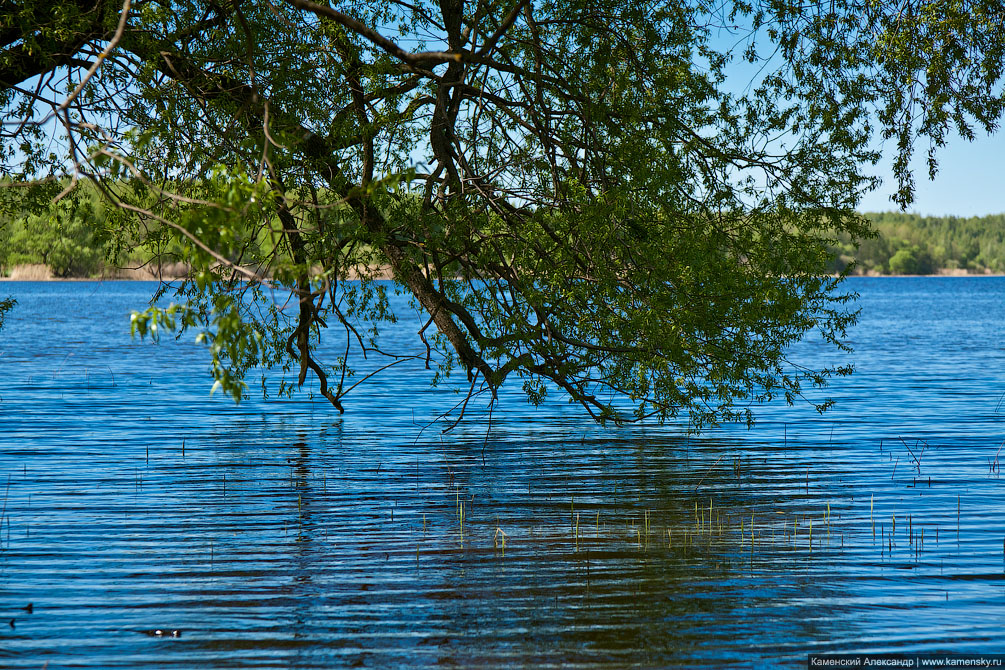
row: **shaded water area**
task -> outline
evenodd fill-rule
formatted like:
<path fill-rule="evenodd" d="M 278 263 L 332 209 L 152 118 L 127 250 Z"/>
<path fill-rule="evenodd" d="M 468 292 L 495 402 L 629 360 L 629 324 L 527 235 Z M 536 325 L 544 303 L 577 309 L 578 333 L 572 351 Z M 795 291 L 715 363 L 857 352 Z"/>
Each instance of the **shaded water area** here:
<path fill-rule="evenodd" d="M 691 439 L 677 426 L 599 429 L 558 398 L 536 410 L 508 391 L 489 429 L 477 418 L 445 435 L 424 423 L 456 401 L 448 391 L 428 389 L 421 366 L 382 377 L 340 417 L 321 401 L 252 399 L 239 405 L 209 393 L 208 356 L 191 336 L 154 345 L 129 339 L 128 312 L 145 305 L 152 283 L 8 283 L 0 288 L 20 301 L 0 336 L 0 668 L 118 667 L 534 667 L 801 666 L 815 652 L 1001 652 L 1005 645 L 1005 486 L 998 474 L 999 448 L 1005 438 L 1005 345 L 1005 280 L 996 278 L 852 279 L 863 314 L 851 336 L 857 375 L 835 381 L 828 392 L 839 404 L 821 417 L 807 405 L 764 407 L 754 430 L 731 426 Z M 834 353 L 807 342 L 793 352 L 803 362 L 834 359 Z M 412 337 L 416 328 L 404 321 L 395 336 Z"/>

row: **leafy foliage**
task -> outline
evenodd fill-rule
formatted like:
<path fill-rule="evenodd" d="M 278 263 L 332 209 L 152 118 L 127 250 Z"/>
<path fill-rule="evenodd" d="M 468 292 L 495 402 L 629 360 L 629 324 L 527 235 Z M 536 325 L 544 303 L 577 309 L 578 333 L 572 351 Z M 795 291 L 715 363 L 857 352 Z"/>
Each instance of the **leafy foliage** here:
<path fill-rule="evenodd" d="M 692 426 L 751 417 L 750 403 L 780 394 L 790 400 L 845 369 L 797 368 L 784 356 L 788 345 L 812 332 L 837 347 L 855 314 L 828 271 L 833 243 L 869 236 L 868 224 L 853 212 L 861 193 L 875 183 L 861 168 L 875 159 L 874 137 L 896 137 L 901 161 L 908 159 L 919 136 L 938 146 L 950 127 L 966 136 L 973 124 L 991 128 L 1002 114 L 1000 14 L 994 2 L 909 1 L 910 11 L 876 2 L 756 3 L 481 0 L 241 3 L 79 0 L 65 10 L 44 10 L 22 1 L 7 17 L 0 58 L 4 178 L 28 185 L 25 197 L 37 206 L 59 177 L 87 181 L 103 195 L 108 239 L 160 249 L 191 268 L 187 282 L 173 288 L 176 306 L 135 315 L 135 333 L 195 329 L 209 348 L 218 385 L 239 399 L 253 370 L 273 370 L 284 394 L 316 377 L 322 394 L 341 412 L 361 360 L 425 361 L 435 384 L 459 367 L 466 375 L 470 396 L 494 393 L 511 376 L 519 377 L 531 403 L 558 389 L 599 421 L 687 416 Z M 386 270 L 426 321 L 412 344 L 387 343 L 381 326 L 396 320 L 379 275 Z M 321 337 L 345 342 L 337 361 L 318 360 Z M 738 84 L 733 66 L 748 60 L 760 74 Z M 901 202 L 911 201 L 910 175 L 898 161 Z"/>
<path fill-rule="evenodd" d="M 4 324 L 4 320 L 6 313 L 13 309 L 18 302 L 14 299 L 10 297 L 4 299 L 0 299 L 0 329 L 2 329 Z"/>

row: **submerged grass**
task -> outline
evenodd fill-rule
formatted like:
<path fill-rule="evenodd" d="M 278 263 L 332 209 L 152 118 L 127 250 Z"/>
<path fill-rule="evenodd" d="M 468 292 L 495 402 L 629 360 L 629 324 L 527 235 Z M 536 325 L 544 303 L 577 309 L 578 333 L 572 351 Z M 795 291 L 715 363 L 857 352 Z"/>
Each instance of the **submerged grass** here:
<path fill-rule="evenodd" d="M 890 534 L 876 519 L 877 496 L 870 494 L 868 516 L 854 514 L 854 501 L 823 500 L 815 511 L 806 507 L 795 509 L 784 506 L 746 506 L 729 499 L 716 500 L 712 497 L 688 500 L 685 507 L 680 499 L 664 499 L 661 505 L 637 507 L 635 496 L 607 498 L 593 496 L 589 503 L 570 501 L 568 509 L 572 521 L 565 533 L 560 530 L 564 523 L 558 519 L 549 524 L 547 518 L 520 519 L 510 512 L 507 517 L 514 526 L 502 531 L 498 515 L 485 538 L 501 558 L 555 551 L 565 539 L 571 555 L 589 552 L 596 558 L 625 556 L 633 553 L 650 554 L 654 551 L 690 559 L 721 556 L 745 556 L 749 561 L 761 555 L 770 560 L 782 553 L 805 553 L 807 559 L 818 552 L 861 552 L 874 545 L 884 561 L 897 553 L 897 511 L 891 514 Z M 481 518 L 469 517 L 460 487 L 453 492 L 457 525 L 464 551 L 477 551 L 485 524 Z M 926 526 L 918 522 L 913 511 L 903 512 L 906 549 L 915 564 L 926 556 Z M 593 515 L 594 534 L 584 534 L 582 528 L 583 514 Z M 429 527 L 424 513 L 420 530 L 425 537 Z M 936 548 L 939 538 L 938 524 L 929 524 L 934 532 Z M 600 525 L 601 512 L 615 523 Z M 680 512 L 682 506 L 688 509 L 690 518 L 685 520 Z M 961 498 L 958 498 L 957 522 L 960 526 Z M 842 513 L 835 515 L 835 503 Z"/>

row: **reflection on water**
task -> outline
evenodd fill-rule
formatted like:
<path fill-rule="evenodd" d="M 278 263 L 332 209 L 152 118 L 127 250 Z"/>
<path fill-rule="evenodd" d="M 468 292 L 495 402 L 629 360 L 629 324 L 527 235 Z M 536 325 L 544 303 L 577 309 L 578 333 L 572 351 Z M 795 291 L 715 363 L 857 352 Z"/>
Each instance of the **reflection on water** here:
<path fill-rule="evenodd" d="M 475 422 L 447 435 L 421 427 L 449 399 L 425 390 L 420 370 L 398 373 L 341 418 L 308 400 L 233 404 L 209 395 L 205 353 L 188 341 L 155 346 L 129 341 L 125 316 L 151 289 L 137 284 L 7 284 L 20 303 L 0 337 L 0 487 L 4 487 L 0 550 L 0 666 L 16 668 L 210 666 L 243 667 L 412 666 L 623 667 L 804 665 L 810 651 L 996 651 L 1005 641 L 1005 526 L 998 468 L 1003 354 L 997 335 L 1005 307 L 1005 281 L 992 279 L 858 281 L 864 319 L 853 333 L 859 374 L 831 388 L 840 406 L 821 418 L 808 407 L 770 407 L 754 431 L 726 428 L 698 440 L 673 427 L 598 430 L 559 401 L 536 412 L 509 395 L 490 432 Z M 796 356 L 823 356 L 809 343 Z"/>

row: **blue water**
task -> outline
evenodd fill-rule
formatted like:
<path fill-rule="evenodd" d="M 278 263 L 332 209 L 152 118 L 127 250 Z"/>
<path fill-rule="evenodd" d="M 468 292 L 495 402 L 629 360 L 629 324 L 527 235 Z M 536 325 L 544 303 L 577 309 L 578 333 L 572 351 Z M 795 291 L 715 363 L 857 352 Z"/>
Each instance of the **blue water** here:
<path fill-rule="evenodd" d="M 729 425 L 696 439 L 676 425 L 601 429 L 556 396 L 536 411 L 509 389 L 491 419 L 478 412 L 451 433 L 429 422 L 458 401 L 450 389 L 430 389 L 423 366 L 401 366 L 349 401 L 341 417 L 323 399 L 249 400 L 238 405 L 210 390 L 208 355 L 190 336 L 154 345 L 129 338 L 128 313 L 145 305 L 155 285 L 123 282 L 4 283 L 0 292 L 19 301 L 0 337 L 0 668 L 118 667 L 526 667 L 805 666 L 807 654 L 821 652 L 992 652 L 1005 650 L 1005 495 L 996 463 L 1005 434 L 1005 278 L 861 278 L 846 285 L 860 293 L 861 322 L 849 334 L 856 351 L 845 359 L 810 341 L 792 350 L 798 362 L 854 362 L 858 371 L 810 398 L 835 397 L 837 407 L 820 416 L 808 404 L 764 406 L 754 430 Z M 406 319 L 391 336 L 414 337 L 415 326 Z"/>

